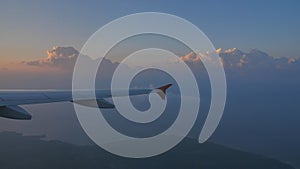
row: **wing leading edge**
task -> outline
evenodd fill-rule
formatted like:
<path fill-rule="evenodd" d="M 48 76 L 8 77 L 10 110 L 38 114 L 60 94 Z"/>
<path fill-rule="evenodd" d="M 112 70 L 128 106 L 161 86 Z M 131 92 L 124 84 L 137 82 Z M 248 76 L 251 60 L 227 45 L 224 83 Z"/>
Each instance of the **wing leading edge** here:
<path fill-rule="evenodd" d="M 62 90 L 56 90 L 34 91 L 20 91 L 14 91 L 0 91 L 0 117 L 4 117 L 6 118 L 27 120 L 31 119 L 31 115 L 29 113 L 19 106 L 20 105 L 38 104 L 60 102 L 71 102 L 85 106 L 91 107 L 104 108 L 114 108 L 113 104 L 106 101 L 105 98 L 109 98 L 112 97 L 110 90 L 95 90 L 96 101 L 90 98 L 92 91 L 78 91 L 76 100 L 73 100 L 72 91 Z M 117 91 L 113 96 L 124 96 L 131 95 L 129 96 L 138 95 L 142 95 L 151 93 L 153 91 L 159 94 L 162 99 L 165 99 L 166 91 L 172 84 L 168 84 L 159 88 L 153 89 L 130 89 L 129 92 L 124 90 Z"/>

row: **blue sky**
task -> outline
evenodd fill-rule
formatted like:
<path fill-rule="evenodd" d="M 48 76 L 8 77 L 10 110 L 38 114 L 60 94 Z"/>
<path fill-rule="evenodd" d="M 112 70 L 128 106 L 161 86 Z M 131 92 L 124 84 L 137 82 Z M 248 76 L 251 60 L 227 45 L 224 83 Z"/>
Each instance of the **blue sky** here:
<path fill-rule="evenodd" d="M 229 48 L 236 47 L 246 51 L 253 48 L 256 48 L 266 52 L 273 56 L 299 57 L 298 46 L 300 43 L 300 10 L 299 12 L 300 2 L 295 0 L 279 1 L 261 1 L 257 0 L 247 1 L 236 0 L 222 1 L 177 1 L 167 0 L 161 1 L 155 0 L 123 1 L 119 0 L 105 1 L 53 1 L 10 1 L 6 0 L 0 2 L 0 22 L 1 20 L 0 41 L 1 59 L 5 60 L 23 60 L 37 58 L 45 56 L 45 50 L 52 48 L 52 46 L 73 46 L 79 50 L 92 33 L 105 24 L 119 17 L 133 13 L 150 11 L 171 13 L 187 19 L 199 27 L 211 40 L 214 44 L 216 48 Z"/>

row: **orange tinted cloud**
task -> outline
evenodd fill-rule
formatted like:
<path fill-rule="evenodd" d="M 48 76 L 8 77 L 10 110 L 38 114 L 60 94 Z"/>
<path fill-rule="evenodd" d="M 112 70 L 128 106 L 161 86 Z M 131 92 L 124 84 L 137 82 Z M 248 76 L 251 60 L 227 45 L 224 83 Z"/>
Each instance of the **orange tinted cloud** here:
<path fill-rule="evenodd" d="M 61 47 L 55 46 L 57 47 L 53 47 L 53 49 L 47 51 L 47 58 L 44 58 L 32 61 L 28 61 L 24 62 L 26 65 L 35 66 L 42 66 L 57 67 L 67 69 L 74 66 L 76 60 L 79 54 L 79 52 L 75 49 L 72 47 Z"/>

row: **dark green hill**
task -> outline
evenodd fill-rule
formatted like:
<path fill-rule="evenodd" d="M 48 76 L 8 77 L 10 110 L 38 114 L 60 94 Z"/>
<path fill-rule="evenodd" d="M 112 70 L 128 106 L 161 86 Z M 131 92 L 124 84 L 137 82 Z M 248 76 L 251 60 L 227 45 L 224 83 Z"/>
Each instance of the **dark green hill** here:
<path fill-rule="evenodd" d="M 175 169 L 199 168 L 208 169 L 294 169 L 290 166 L 277 160 L 276 160 L 240 151 L 217 145 L 212 143 L 198 144 L 196 140 L 186 139 L 176 147 L 167 153 L 152 158 L 142 159 L 130 159 L 118 157 L 104 151 L 97 146 L 78 146 L 58 141 L 45 141 L 36 136 L 33 137 L 25 136 L 15 133 L 5 132 L 0 134 L 0 169 L 21 169 L 25 168 L 32 169 L 79 169 L 86 168 L 91 169 L 95 168 L 112 169 L 166 169 L 170 168 Z"/>

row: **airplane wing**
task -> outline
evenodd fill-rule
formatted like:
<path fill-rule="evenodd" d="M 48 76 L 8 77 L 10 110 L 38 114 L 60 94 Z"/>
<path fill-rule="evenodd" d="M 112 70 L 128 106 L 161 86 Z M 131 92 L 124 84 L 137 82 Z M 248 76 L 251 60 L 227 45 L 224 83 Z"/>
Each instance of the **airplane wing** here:
<path fill-rule="evenodd" d="M 106 101 L 105 98 L 109 98 L 112 97 L 110 90 L 83 91 L 78 91 L 76 100 L 73 100 L 72 94 L 73 94 L 71 90 L 54 90 L 34 91 L 16 90 L 10 91 L 6 90 L 4 91 L 0 91 L 0 117 L 10 118 L 11 119 L 30 120 L 32 117 L 27 111 L 20 107 L 20 105 L 37 104 L 59 102 L 71 102 L 85 106 L 91 107 L 104 108 L 112 108 L 116 107 L 113 104 Z M 138 95 L 142 95 L 151 93 L 153 91 L 159 94 L 162 99 L 165 99 L 166 90 L 172 85 L 170 84 L 154 89 L 129 89 L 129 96 Z M 124 96 L 128 95 L 128 91 L 123 91 L 121 90 L 114 93 L 114 96 Z M 91 94 L 90 92 L 95 92 L 96 100 L 90 98 Z"/>

